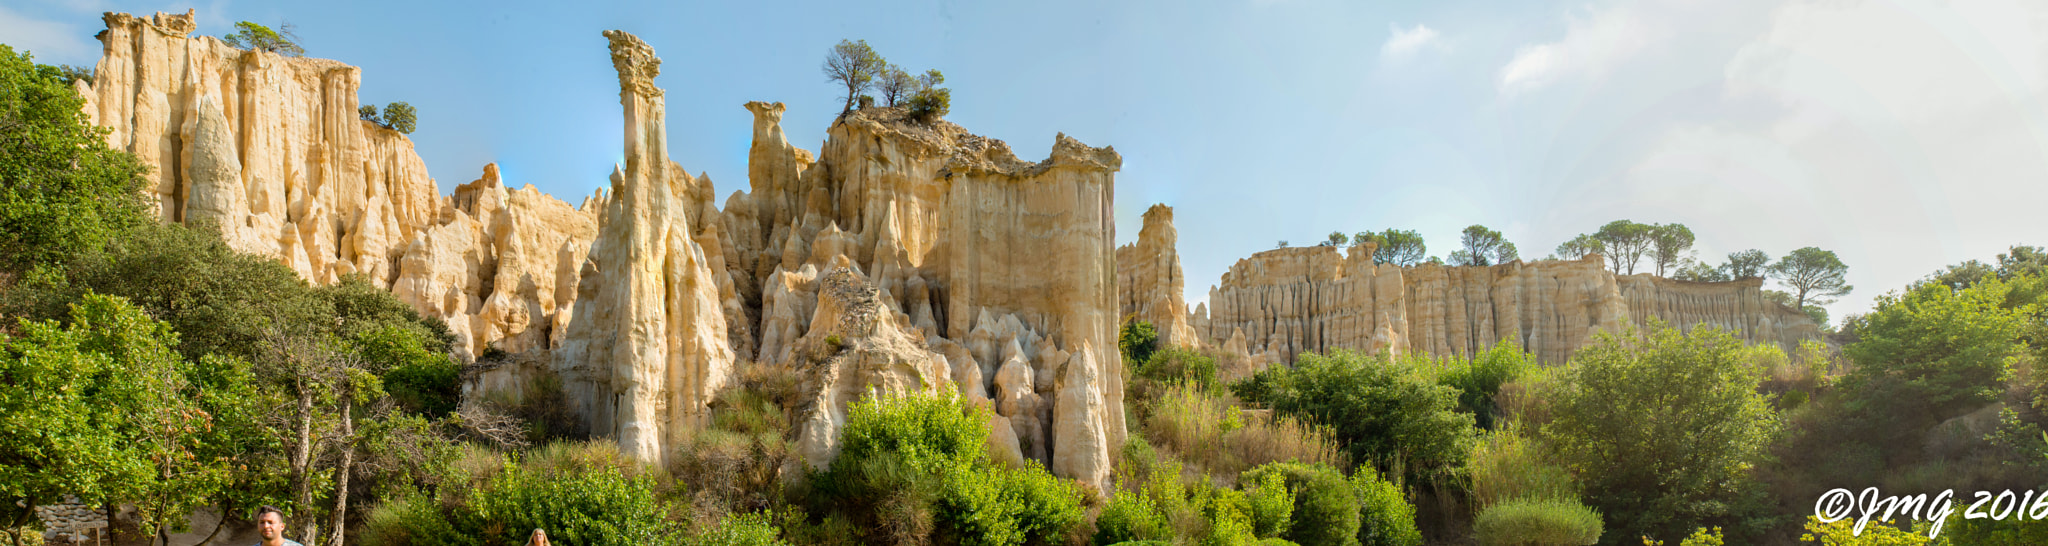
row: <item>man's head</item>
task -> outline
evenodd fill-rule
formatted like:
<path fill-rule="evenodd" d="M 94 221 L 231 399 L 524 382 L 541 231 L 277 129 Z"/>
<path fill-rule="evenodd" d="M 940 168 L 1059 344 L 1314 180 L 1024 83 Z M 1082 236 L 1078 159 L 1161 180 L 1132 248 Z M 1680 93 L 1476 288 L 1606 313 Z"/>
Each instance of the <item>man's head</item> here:
<path fill-rule="evenodd" d="M 284 529 L 281 510 L 273 506 L 265 505 L 259 508 L 256 513 L 256 524 L 259 535 L 263 540 L 268 541 L 280 538 Z"/>

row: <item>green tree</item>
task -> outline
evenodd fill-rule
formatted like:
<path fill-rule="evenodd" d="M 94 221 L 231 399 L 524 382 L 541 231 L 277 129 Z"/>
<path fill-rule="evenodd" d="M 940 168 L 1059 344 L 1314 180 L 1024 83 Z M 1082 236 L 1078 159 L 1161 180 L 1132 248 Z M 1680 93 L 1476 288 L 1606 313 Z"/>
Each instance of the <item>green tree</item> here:
<path fill-rule="evenodd" d="M 1777 425 L 1767 400 L 1756 390 L 1762 378 L 1741 360 L 1742 343 L 1726 331 L 1698 327 L 1688 334 L 1654 321 L 1645 337 L 1604 333 L 1576 354 L 1566 370 L 1566 387 L 1553 405 L 1554 419 L 1542 431 L 1563 461 L 1585 484 L 1585 500 L 1607 517 L 1609 542 L 1640 536 L 1679 538 L 1702 521 L 1728 516 L 1736 496 L 1750 486 L 1748 473 L 1776 433 Z"/>
<path fill-rule="evenodd" d="M 907 104 L 910 116 L 915 119 L 925 122 L 944 117 L 950 110 L 950 90 L 939 86 L 945 82 L 945 76 L 937 69 L 930 69 L 918 78 L 916 90 L 911 96 Z"/>
<path fill-rule="evenodd" d="M 1691 262 L 1690 264 L 1677 270 L 1674 275 L 1675 279 L 1695 282 L 1725 282 L 1731 280 L 1723 268 L 1712 266 L 1702 262 Z"/>
<path fill-rule="evenodd" d="M 1576 260 L 1592 254 L 1601 253 L 1605 251 L 1604 243 L 1593 235 L 1581 234 L 1572 239 L 1560 244 L 1554 251 L 1559 258 L 1567 260 Z"/>
<path fill-rule="evenodd" d="M 1339 231 L 1332 231 L 1327 237 L 1325 245 L 1341 247 L 1348 245 L 1351 237 Z"/>
<path fill-rule="evenodd" d="M 1426 253 L 1426 246 L 1422 237 L 1418 231 L 1390 229 L 1377 233 L 1366 232 L 1360 234 L 1356 240 L 1360 242 L 1370 241 L 1378 245 L 1374 257 L 1376 264 L 1393 264 L 1404 267 L 1419 264 Z"/>
<path fill-rule="evenodd" d="M 1657 276 L 1665 276 L 1666 270 L 1675 270 L 1687 257 L 1687 253 L 1695 243 L 1695 234 L 1683 224 L 1672 223 L 1652 226 L 1650 232 L 1650 253 Z"/>
<path fill-rule="evenodd" d="M 844 105 L 842 113 L 850 112 L 860 96 L 873 87 L 888 65 L 884 58 L 863 40 L 853 41 L 843 40 L 832 48 L 825 60 L 822 69 L 829 82 L 837 82 L 845 86 Z"/>
<path fill-rule="evenodd" d="M 406 102 L 394 102 L 387 105 L 384 110 L 383 119 L 384 125 L 403 134 L 411 134 L 416 128 L 416 110 Z"/>
<path fill-rule="evenodd" d="M 1139 367 L 1150 360 L 1152 355 L 1158 348 L 1158 334 L 1149 322 L 1133 318 L 1127 320 L 1121 329 L 1119 339 L 1119 346 L 1124 362 L 1134 368 Z"/>
<path fill-rule="evenodd" d="M 1924 284 L 1905 293 L 1880 296 L 1873 311 L 1865 315 L 1856 330 L 1859 339 L 1842 350 L 1857 365 L 1841 381 L 1846 409 L 1906 435 L 1995 401 L 2010 369 L 2026 348 L 2020 341 L 2038 308 L 2033 304 L 2007 307 L 2007 299 L 2020 283 L 2039 283 L 2038 278 L 2024 277 L 2012 283 L 1990 278 L 1959 291 L 1942 284 Z"/>
<path fill-rule="evenodd" d="M 1605 225 L 1592 235 L 1605 251 L 1610 263 L 1617 274 L 1634 274 L 1636 266 L 1644 256 L 1650 252 L 1653 242 L 1653 225 L 1640 224 L 1627 220 L 1617 220 Z"/>
<path fill-rule="evenodd" d="M 1276 244 L 1276 248 L 1286 248 L 1289 246 L 1289 242 L 1286 240 L 1279 240 Z"/>
<path fill-rule="evenodd" d="M 381 124 L 382 120 L 375 105 L 369 104 L 364 104 L 358 106 L 359 119 Z"/>
<path fill-rule="evenodd" d="M 918 89 L 918 80 L 899 66 L 892 64 L 887 66 L 878 83 L 878 90 L 886 106 L 894 107 L 898 105 L 899 101 L 905 99 Z"/>
<path fill-rule="evenodd" d="M 294 26 L 289 23 L 282 23 L 276 31 L 266 26 L 247 21 L 242 21 L 235 24 L 236 32 L 223 37 L 223 41 L 231 47 L 274 53 L 287 56 L 302 56 L 304 52 L 303 48 L 297 44 L 298 38 L 293 32 Z"/>
<path fill-rule="evenodd" d="M 30 55 L 0 44 L 0 289 L 34 266 L 57 266 L 83 251 L 97 247 L 131 229 L 153 220 L 143 196 L 145 167 L 130 154 L 108 148 L 104 136 L 108 130 L 91 126 L 83 112 L 83 98 L 62 81 L 59 68 L 33 63 Z"/>
<path fill-rule="evenodd" d="M 1369 461 L 1386 468 L 1403 465 L 1407 482 L 1414 483 L 1442 477 L 1464 463 L 1474 438 L 1474 416 L 1457 411 L 1459 390 L 1441 385 L 1417 366 L 1339 349 L 1325 354 L 1303 353 L 1293 368 L 1274 366 L 1231 388 L 1242 399 L 1264 405 L 1282 414 L 1330 425 L 1355 461 Z"/>
<path fill-rule="evenodd" d="M 1832 251 L 1827 251 L 1812 247 L 1805 247 L 1792 252 L 1770 267 L 1770 273 L 1778 278 L 1781 282 L 1795 291 L 1794 309 L 1803 309 L 1810 300 L 1819 305 L 1825 305 L 1832 302 L 1832 298 L 1849 293 L 1854 288 L 1843 281 L 1847 268 Z"/>
<path fill-rule="evenodd" d="M 1506 241 L 1501 233 L 1476 224 L 1467 227 L 1461 233 L 1461 242 L 1464 246 L 1463 250 L 1453 252 L 1449 260 L 1453 265 L 1482 266 L 1508 262 L 1518 258 L 1518 254 L 1513 244 Z"/>
<path fill-rule="evenodd" d="M 180 371 L 179 358 L 168 347 L 177 341 L 174 333 L 120 298 L 92 295 L 71 306 L 68 327 L 53 321 L 20 321 L 13 336 L 0 331 L 0 383 L 9 387 L 0 390 L 0 524 L 12 529 L 34 521 L 34 507 L 59 501 L 67 493 L 93 504 L 138 500 L 166 490 L 159 464 L 169 449 L 145 440 L 159 422 L 182 421 L 190 416 L 178 408 L 155 405 L 169 399 L 149 381 Z"/>
<path fill-rule="evenodd" d="M 1750 249 L 1729 254 L 1727 263 L 1722 266 L 1726 274 L 1731 280 L 1736 280 L 1748 278 L 1763 278 L 1769 271 L 1770 256 L 1758 249 Z"/>

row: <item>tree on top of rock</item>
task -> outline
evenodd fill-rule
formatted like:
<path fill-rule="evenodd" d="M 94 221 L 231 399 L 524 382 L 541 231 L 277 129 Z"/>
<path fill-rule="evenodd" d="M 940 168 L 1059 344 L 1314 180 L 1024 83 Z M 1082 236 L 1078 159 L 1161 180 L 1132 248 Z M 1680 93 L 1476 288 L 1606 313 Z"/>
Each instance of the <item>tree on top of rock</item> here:
<path fill-rule="evenodd" d="M 899 66 L 891 64 L 880 77 L 878 85 L 878 91 L 885 106 L 894 107 L 917 90 L 918 80 Z"/>
<path fill-rule="evenodd" d="M 829 52 L 822 68 L 829 81 L 843 84 L 846 90 L 842 115 L 852 110 L 855 103 L 864 92 L 874 87 L 877 80 L 889 67 L 888 62 L 863 40 L 853 41 L 843 40 Z"/>
<path fill-rule="evenodd" d="M 1483 266 L 1509 262 L 1519 259 L 1518 251 L 1512 243 L 1506 241 L 1503 234 L 1480 225 L 1472 225 L 1461 231 L 1461 239 L 1464 249 L 1452 253 L 1449 259 L 1452 265 Z"/>
<path fill-rule="evenodd" d="M 248 21 L 242 21 L 235 24 L 237 31 L 223 37 L 223 41 L 231 47 L 269 52 L 287 56 L 302 56 L 305 50 L 295 42 L 299 39 L 293 32 L 294 26 L 289 23 L 282 23 L 277 30 Z"/>

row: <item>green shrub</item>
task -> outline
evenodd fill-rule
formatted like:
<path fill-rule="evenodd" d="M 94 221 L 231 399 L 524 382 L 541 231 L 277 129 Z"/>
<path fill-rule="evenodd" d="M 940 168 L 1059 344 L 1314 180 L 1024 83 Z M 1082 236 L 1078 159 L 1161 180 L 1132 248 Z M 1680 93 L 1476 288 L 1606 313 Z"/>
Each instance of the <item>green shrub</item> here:
<path fill-rule="evenodd" d="M 1518 426 L 1511 426 L 1484 434 L 1476 446 L 1467 468 L 1471 479 L 1471 495 L 1478 508 L 1483 509 L 1513 499 L 1542 500 L 1579 499 L 1578 484 L 1563 467 L 1551 461 L 1537 441 L 1521 434 Z"/>
<path fill-rule="evenodd" d="M 924 543 L 936 535 L 948 542 L 971 545 L 1051 544 L 1064 542 L 1085 519 L 1078 484 L 1054 477 L 1036 464 L 1022 469 L 999 468 L 987 459 L 985 445 L 989 421 L 981 408 L 970 409 L 954 396 L 912 395 L 864 398 L 850 406 L 846 425 L 840 431 L 841 452 L 826 471 L 810 475 L 810 501 L 817 513 L 841 517 L 870 542 Z"/>
<path fill-rule="evenodd" d="M 1022 469 L 1012 469 L 985 464 L 974 467 L 956 466 L 949 475 L 945 494 L 939 503 L 941 534 L 952 537 L 960 544 L 972 546 L 1003 546 L 1023 544 L 1062 544 L 1085 519 L 1079 487 L 1073 481 L 1057 478 L 1033 463 Z"/>
<path fill-rule="evenodd" d="M 1292 463 L 1272 463 L 1247 471 L 1240 479 L 1240 483 L 1261 483 L 1270 475 L 1280 476 L 1294 496 L 1289 528 L 1281 537 L 1304 546 L 1341 546 L 1357 544 L 1361 520 L 1361 498 L 1338 470 L 1327 466 Z"/>
<path fill-rule="evenodd" d="M 478 468 L 484 461 L 464 460 L 451 468 L 451 479 L 468 479 L 467 488 L 457 483 L 445 484 L 431 502 L 425 495 L 409 495 L 371 510 L 366 537 L 371 543 L 392 546 L 449 544 L 487 546 L 523 544 L 533 529 L 545 530 L 551 539 L 567 545 L 606 545 L 669 544 L 684 537 L 680 528 L 665 518 L 670 508 L 659 499 L 657 477 L 621 456 L 614 445 L 605 441 L 585 444 L 555 444 L 533 451 L 515 463 L 490 454 L 487 458 L 499 461 L 496 471 Z"/>
<path fill-rule="evenodd" d="M 876 397 L 869 394 L 849 406 L 845 425 L 841 431 L 841 451 L 833 466 L 856 464 L 877 453 L 894 452 L 912 466 L 933 469 L 948 466 L 972 464 L 987 455 L 984 446 L 989 433 L 987 417 L 976 412 L 971 412 L 956 397 L 920 395 Z"/>
<path fill-rule="evenodd" d="M 728 516 L 714 527 L 690 537 L 682 542 L 683 546 L 788 546 L 788 543 L 781 539 L 781 532 L 766 513 L 748 513 Z"/>
<path fill-rule="evenodd" d="M 369 512 L 360 538 L 369 546 L 443 545 L 458 546 L 472 546 L 480 544 L 479 537 L 457 530 L 430 495 L 418 494 L 393 499 L 378 505 Z"/>
<path fill-rule="evenodd" d="M 1494 428 L 1497 414 L 1495 399 L 1503 386 L 1527 373 L 1534 365 L 1534 355 L 1525 352 L 1512 340 L 1504 340 L 1485 351 L 1467 358 L 1450 359 L 1450 364 L 1438 375 L 1438 383 L 1458 390 L 1459 409 L 1473 415 L 1477 426 L 1489 430 Z"/>
<path fill-rule="evenodd" d="M 1247 500 L 1253 525 L 1253 533 L 1260 538 L 1275 538 L 1283 535 L 1290 527 L 1293 508 L 1293 496 L 1286 487 L 1285 478 L 1277 473 L 1268 473 L 1260 478 L 1259 482 L 1248 482 L 1244 485 L 1247 492 Z"/>
<path fill-rule="evenodd" d="M 1360 508 L 1358 539 L 1363 546 L 1416 546 L 1422 544 L 1422 538 L 1415 522 L 1415 507 L 1407 501 L 1400 487 L 1396 484 L 1383 480 L 1371 466 L 1360 466 L 1351 478 L 1352 488 L 1359 498 Z"/>
<path fill-rule="evenodd" d="M 1132 319 L 1126 321 L 1119 331 L 1119 348 L 1126 364 L 1134 369 L 1141 369 L 1143 364 L 1147 363 L 1158 348 L 1158 335 L 1153 325 L 1146 321 Z"/>
<path fill-rule="evenodd" d="M 567 472 L 548 472 L 509 464 L 489 485 L 469 494 L 470 504 L 454 518 L 459 529 L 482 538 L 487 544 L 518 544 L 533 529 L 544 529 L 551 539 L 574 545 L 610 545 L 623 546 L 669 542 L 677 537 L 677 528 L 663 518 L 663 511 L 655 499 L 653 479 L 645 476 L 629 477 L 615 467 Z"/>
<path fill-rule="evenodd" d="M 1407 469 L 1403 482 L 1418 482 L 1449 476 L 1468 456 L 1474 433 L 1473 416 L 1457 411 L 1458 389 L 1439 385 L 1420 368 L 1409 362 L 1391 362 L 1384 356 L 1371 356 L 1335 349 L 1329 355 L 1304 354 L 1293 368 L 1276 365 L 1232 387 L 1238 398 L 1264 404 L 1280 413 L 1332 426 L 1337 440 L 1346 445 L 1353 462 L 1392 466 L 1397 461 Z"/>
<path fill-rule="evenodd" d="M 1491 546 L 1572 546 L 1597 544 L 1602 532 L 1602 519 L 1597 512 L 1574 500 L 1549 500 L 1515 499 L 1495 504 L 1482 510 L 1475 523 L 1475 531 L 1480 544 Z"/>
<path fill-rule="evenodd" d="M 1753 471 L 1779 428 L 1777 417 L 1757 390 L 1760 374 L 1739 362 L 1741 343 L 1725 330 L 1698 327 L 1688 334 L 1653 321 L 1646 336 L 1604 334 L 1576 353 L 1567 374 L 1569 386 L 1557 402 L 1556 419 L 1543 428 L 1546 443 L 1557 448 L 1560 461 L 1585 483 L 1584 502 L 1601 511 L 1609 532 L 1674 540 L 1708 520 L 1733 516 L 1744 492 L 1755 491 Z"/>

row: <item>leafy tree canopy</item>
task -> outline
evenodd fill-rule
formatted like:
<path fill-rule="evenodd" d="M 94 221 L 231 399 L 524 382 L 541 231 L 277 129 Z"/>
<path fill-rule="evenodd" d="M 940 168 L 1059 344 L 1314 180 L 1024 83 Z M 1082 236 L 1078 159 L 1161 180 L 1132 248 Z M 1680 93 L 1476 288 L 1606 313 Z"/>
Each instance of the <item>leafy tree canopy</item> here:
<path fill-rule="evenodd" d="M 294 26 L 289 23 L 281 24 L 276 31 L 266 26 L 247 21 L 242 21 L 235 24 L 236 32 L 223 37 L 224 42 L 233 47 L 273 53 L 288 56 L 303 56 L 304 50 L 297 42 L 298 38 L 294 33 Z"/>
<path fill-rule="evenodd" d="M 0 272 L 19 275 L 35 266 L 57 266 L 79 252 L 98 247 L 128 230 L 152 221 L 142 194 L 146 168 L 130 154 L 109 148 L 103 139 L 107 130 L 91 126 L 82 110 L 83 98 L 62 81 L 59 68 L 32 63 L 30 55 L 0 44 Z"/>
<path fill-rule="evenodd" d="M 1848 267 L 1832 252 L 1812 247 L 1806 247 L 1794 251 L 1769 267 L 1770 273 L 1795 292 L 1794 308 L 1802 309 L 1810 301 L 1820 306 L 1833 302 L 1832 298 L 1849 293 L 1853 288 L 1844 281 Z"/>
<path fill-rule="evenodd" d="M 1460 392 L 1457 388 L 1441 385 L 1416 365 L 1339 349 L 1326 354 L 1304 353 L 1293 368 L 1277 365 L 1233 386 L 1234 394 L 1248 401 L 1263 404 L 1278 412 L 1330 425 L 1355 461 L 1370 461 L 1388 468 L 1400 461 L 1407 473 L 1404 478 L 1418 482 L 1443 475 L 1462 465 L 1471 448 L 1474 436 L 1474 416 L 1458 411 Z"/>
<path fill-rule="evenodd" d="M 1757 462 L 1778 430 L 1775 417 L 1766 399 L 1756 391 L 1762 377 L 1741 361 L 1742 343 L 1726 331 L 1700 327 L 1687 334 L 1655 322 L 1646 338 L 1602 333 L 1595 343 L 1578 351 L 1568 366 L 1564 390 L 1553 404 L 1555 419 L 1542 429 L 1565 463 L 1584 483 L 1586 502 L 1607 516 L 1610 537 L 1681 537 L 1702 521 L 1728 515 L 1734 495 L 1748 487 L 1748 469 Z"/>

